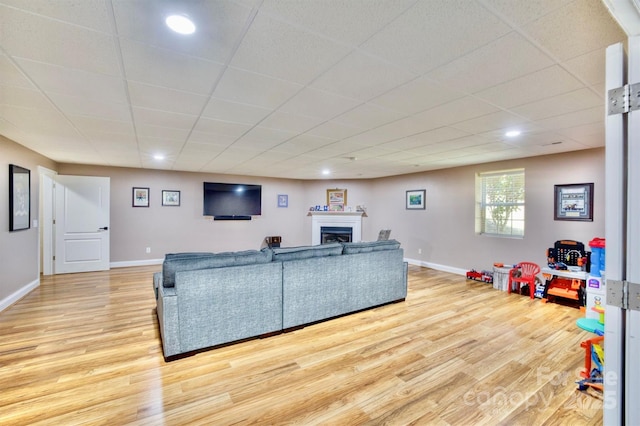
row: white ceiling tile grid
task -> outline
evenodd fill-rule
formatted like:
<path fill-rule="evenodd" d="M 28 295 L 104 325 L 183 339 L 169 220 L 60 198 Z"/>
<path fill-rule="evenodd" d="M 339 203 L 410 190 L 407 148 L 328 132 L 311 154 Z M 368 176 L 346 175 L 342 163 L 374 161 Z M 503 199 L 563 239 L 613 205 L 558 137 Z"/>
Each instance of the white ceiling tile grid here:
<path fill-rule="evenodd" d="M 323 0 L 205 0 L 194 2 L 174 0 L 140 1 L 118 0 L 0 0 L 0 134 L 59 162 L 321 180 L 323 168 L 332 170 L 331 178 L 372 178 L 603 146 L 604 48 L 628 38 L 601 0 Z M 190 16 L 197 29 L 191 36 L 172 33 L 163 22 L 170 12 Z M 508 139 L 503 133 L 516 128 L 522 131 L 520 138 Z M 154 160 L 155 154 L 164 154 L 165 161 Z"/>

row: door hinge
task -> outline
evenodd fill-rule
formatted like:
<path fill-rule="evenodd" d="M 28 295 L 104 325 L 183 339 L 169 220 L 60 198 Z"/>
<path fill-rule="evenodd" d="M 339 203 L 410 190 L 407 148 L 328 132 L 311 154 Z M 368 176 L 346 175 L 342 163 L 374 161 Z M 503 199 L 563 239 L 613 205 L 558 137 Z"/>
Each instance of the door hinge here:
<path fill-rule="evenodd" d="M 640 109 L 640 83 L 633 84 L 628 84 L 621 87 L 609 90 L 607 96 L 608 102 L 608 115 L 623 114 Z"/>
<path fill-rule="evenodd" d="M 618 307 L 622 309 L 626 309 L 640 311 L 640 284 L 626 281 L 614 280 L 607 280 L 607 304 L 609 305 Z"/>

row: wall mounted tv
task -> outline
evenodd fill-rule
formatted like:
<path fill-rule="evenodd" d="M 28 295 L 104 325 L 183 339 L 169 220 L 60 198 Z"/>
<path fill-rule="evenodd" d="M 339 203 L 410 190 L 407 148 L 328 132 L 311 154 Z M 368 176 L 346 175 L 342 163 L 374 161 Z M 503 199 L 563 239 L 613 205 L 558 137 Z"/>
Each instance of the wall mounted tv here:
<path fill-rule="evenodd" d="M 204 216 L 213 216 L 215 220 L 251 220 L 251 216 L 261 215 L 261 185 L 221 183 L 216 183 L 204 182 L 203 209 Z"/>

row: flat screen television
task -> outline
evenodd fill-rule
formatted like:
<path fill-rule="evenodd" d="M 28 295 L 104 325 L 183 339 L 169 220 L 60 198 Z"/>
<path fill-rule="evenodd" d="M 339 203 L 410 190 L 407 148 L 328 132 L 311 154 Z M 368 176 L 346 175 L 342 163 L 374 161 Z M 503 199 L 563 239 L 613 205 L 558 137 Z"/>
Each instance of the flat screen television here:
<path fill-rule="evenodd" d="M 215 220 L 250 220 L 252 216 L 261 215 L 261 185 L 245 184 L 219 183 L 204 182 L 203 213 L 206 216 L 213 216 Z"/>

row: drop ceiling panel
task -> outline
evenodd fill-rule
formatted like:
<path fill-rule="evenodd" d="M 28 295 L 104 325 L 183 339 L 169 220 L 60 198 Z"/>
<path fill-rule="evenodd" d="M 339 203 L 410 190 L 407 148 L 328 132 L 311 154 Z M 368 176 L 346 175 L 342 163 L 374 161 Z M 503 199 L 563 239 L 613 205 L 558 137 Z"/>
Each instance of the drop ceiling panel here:
<path fill-rule="evenodd" d="M 508 33 L 511 29 L 478 3 L 464 0 L 435 0 L 418 2 L 406 12 L 364 43 L 361 47 L 371 53 L 417 73 L 424 73 L 447 63 L 456 58 L 472 51 Z"/>
<path fill-rule="evenodd" d="M 214 1 L 183 2 L 112 0 L 114 13 L 118 28 L 119 36 L 125 38 L 191 55 L 224 63 L 228 60 L 236 43 L 241 35 L 245 24 L 251 13 L 251 9 L 231 1 L 218 0 Z M 196 33 L 190 36 L 176 34 L 163 24 L 166 17 L 176 13 L 185 14 L 193 19 L 197 29 Z"/>
<path fill-rule="evenodd" d="M 138 107 L 133 107 L 133 114 L 136 125 L 145 125 L 163 127 L 178 129 L 191 130 L 194 126 L 198 117 L 194 115 L 183 114 Z"/>
<path fill-rule="evenodd" d="M 296 83 L 273 78 L 267 76 L 229 67 L 224 73 L 216 87 L 213 96 L 218 99 L 270 109 L 276 108 L 292 97 L 304 87 Z"/>
<path fill-rule="evenodd" d="M 0 76 L 2 76 L 2 85 L 30 89 L 34 89 L 35 87 L 32 83 L 6 55 L 0 53 Z"/>
<path fill-rule="evenodd" d="M 527 75 L 493 87 L 477 93 L 478 97 L 499 106 L 503 108 L 511 108 L 582 88 L 583 84 L 573 76 L 559 66 L 553 66 Z"/>
<path fill-rule="evenodd" d="M 200 118 L 193 128 L 194 131 L 223 136 L 227 136 L 237 138 L 241 136 L 251 129 L 250 125 L 206 118 Z"/>
<path fill-rule="evenodd" d="M 564 62 L 563 64 L 567 70 L 589 85 L 604 84 L 604 77 L 605 61 L 606 54 L 605 49 L 597 49 L 583 55 L 578 56 Z"/>
<path fill-rule="evenodd" d="M 455 88 L 449 88 L 424 77 L 420 77 L 385 93 L 370 101 L 370 103 L 384 107 L 391 110 L 400 111 L 409 114 L 414 114 L 454 100 L 463 97 L 463 93 Z"/>
<path fill-rule="evenodd" d="M 15 106 L 13 107 L 25 108 L 48 109 L 52 107 L 51 102 L 39 91 L 31 88 L 27 88 L 11 86 L 5 86 L 0 83 L 0 105 Z"/>
<path fill-rule="evenodd" d="M 177 52 L 127 40 L 121 40 L 120 44 L 126 79 L 173 89 L 208 95 L 212 89 L 223 69 L 222 64 L 200 58 L 190 56 Z"/>
<path fill-rule="evenodd" d="M 133 81 L 128 82 L 128 90 L 131 103 L 133 106 L 163 111 L 170 112 L 194 115 L 199 115 L 208 101 L 208 97 L 203 95 L 171 89 L 165 87 L 153 86 Z"/>
<path fill-rule="evenodd" d="M 361 129 L 361 130 L 379 127 L 388 123 L 407 117 L 408 114 L 401 112 L 380 107 L 369 103 L 362 104 L 348 111 L 333 119 L 333 122 L 339 123 L 348 126 Z"/>
<path fill-rule="evenodd" d="M 311 86 L 319 89 L 341 94 L 348 97 L 366 101 L 416 78 L 416 74 L 410 73 L 398 67 L 360 51 L 354 51 L 314 81 Z M 357 75 L 358 85 L 352 84 Z"/>
<path fill-rule="evenodd" d="M 303 133 L 315 127 L 324 122 L 324 119 L 316 117 L 308 117 L 296 114 L 293 114 L 280 111 L 276 111 L 260 122 L 260 126 L 263 127 L 282 130 L 294 133 Z"/>
<path fill-rule="evenodd" d="M 576 0 L 528 0 L 525 2 L 515 2 L 512 0 L 481 0 L 488 8 L 505 17 L 507 21 L 520 26 L 539 19 L 544 16 L 553 12 Z"/>
<path fill-rule="evenodd" d="M 600 106 L 569 113 L 538 121 L 538 124 L 542 127 L 550 130 L 561 129 L 587 124 L 600 123 L 602 119 L 605 115 L 604 106 Z"/>
<path fill-rule="evenodd" d="M 426 129 L 430 128 L 432 129 L 464 121 L 494 112 L 498 111 L 498 108 L 480 99 L 468 96 L 450 102 L 444 103 L 421 113 L 415 115 L 415 119 L 425 123 Z"/>
<path fill-rule="evenodd" d="M 361 101 L 340 96 L 332 93 L 311 88 L 305 88 L 298 93 L 281 107 L 281 111 L 296 114 L 296 113 L 310 117 L 316 117 L 328 120 L 342 114 L 347 111 L 352 109 L 361 103 Z"/>
<path fill-rule="evenodd" d="M 253 106 L 224 100 L 215 98 L 210 98 L 202 114 L 203 117 L 225 121 L 231 121 L 251 125 L 255 125 L 272 112 L 270 109 Z"/>
<path fill-rule="evenodd" d="M 598 49 L 602 49 L 627 37 L 621 28 L 617 25 L 602 1 L 584 0 L 576 0 L 558 9 L 552 14 L 548 14 L 522 28 L 530 35 L 533 40 L 539 43 L 561 61 L 576 57 Z"/>
<path fill-rule="evenodd" d="M 2 3 L 8 6 L 30 12 L 34 15 L 39 15 L 51 18 L 55 20 L 107 33 L 111 31 L 108 18 L 109 12 L 107 8 L 107 3 L 102 0 L 87 0 L 77 1 L 73 0 L 39 1 L 11 0 L 3 0 Z"/>
<path fill-rule="evenodd" d="M 88 98 L 97 101 L 126 104 L 127 100 L 122 78 L 119 76 L 102 74 L 73 69 L 61 66 L 21 59 L 15 60 L 19 65 L 37 84 L 39 89 L 44 91 L 73 97 Z"/>
<path fill-rule="evenodd" d="M 514 112 L 530 120 L 537 120 L 565 114 L 578 110 L 591 108 L 602 104 L 602 99 L 598 96 L 590 89 L 585 88 L 527 104 L 514 108 Z"/>
<path fill-rule="evenodd" d="M 499 129 L 503 129 L 507 130 L 522 127 L 520 126 L 528 121 L 524 118 L 504 111 L 500 111 L 489 114 L 459 123 L 453 124 L 452 127 L 470 133 L 483 133 Z"/>
<path fill-rule="evenodd" d="M 430 72 L 427 76 L 450 87 L 454 87 L 469 93 L 474 93 L 553 65 L 551 58 L 516 32 L 511 33 L 475 50 L 468 54 Z"/>
<path fill-rule="evenodd" d="M 307 133 L 318 136 L 325 137 L 332 139 L 344 139 L 359 133 L 363 131 L 363 129 L 359 127 L 355 127 L 347 125 L 342 124 L 334 120 L 323 122 L 323 123 L 309 130 Z"/>
<path fill-rule="evenodd" d="M 98 32 L 52 19 L 0 5 L 0 27 L 2 31 L 1 45 L 7 54 L 17 58 L 24 58 L 92 72 L 113 75 L 119 75 L 120 71 L 113 37 L 109 34 Z"/>
<path fill-rule="evenodd" d="M 404 150 L 408 150 L 430 145 L 448 140 L 469 136 L 469 133 L 452 127 L 443 127 L 436 129 L 393 141 L 382 145 L 383 147 L 387 145 L 394 148 Z"/>
<path fill-rule="evenodd" d="M 102 101 L 101 98 L 91 97 L 80 97 L 54 93 L 47 93 L 48 97 L 53 101 L 57 108 L 67 116 L 72 115 L 85 115 L 89 116 L 100 117 L 107 120 L 122 121 L 131 120 L 131 115 L 125 103 Z"/>
<path fill-rule="evenodd" d="M 306 85 L 345 56 L 351 50 L 345 46 L 279 21 L 273 19 L 264 14 L 259 13 L 248 30 L 231 62 L 232 67 L 239 68 Z"/>
<path fill-rule="evenodd" d="M 415 0 L 389 0 L 372 2 L 368 0 L 324 0 L 320 2 L 310 2 L 266 0 L 261 7 L 261 13 L 265 13 L 275 18 L 293 25 L 298 25 L 312 32 L 334 40 L 339 40 L 347 44 L 357 46 L 397 17 L 413 4 Z"/>

